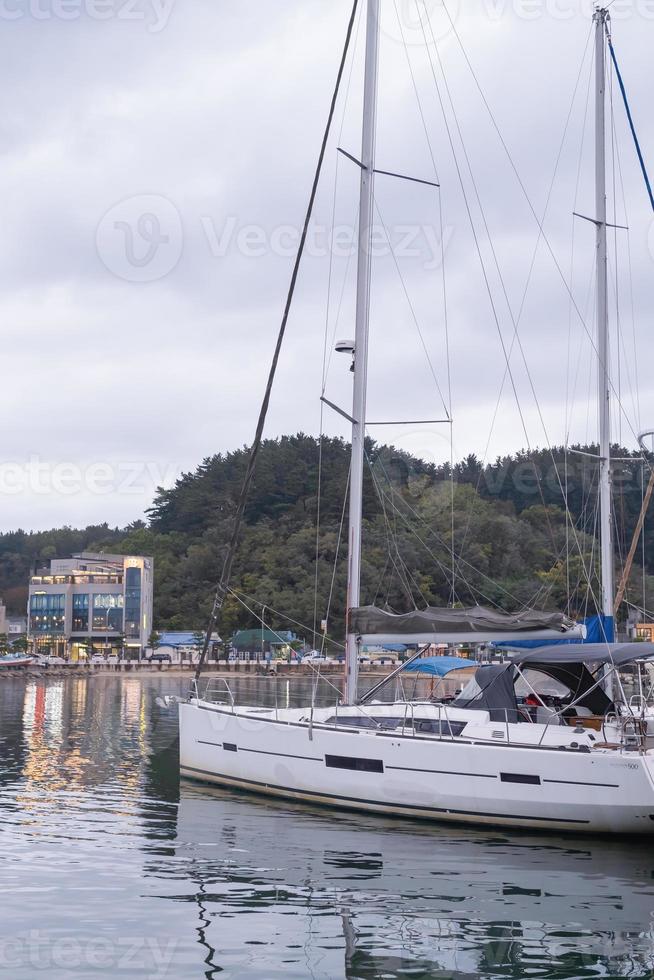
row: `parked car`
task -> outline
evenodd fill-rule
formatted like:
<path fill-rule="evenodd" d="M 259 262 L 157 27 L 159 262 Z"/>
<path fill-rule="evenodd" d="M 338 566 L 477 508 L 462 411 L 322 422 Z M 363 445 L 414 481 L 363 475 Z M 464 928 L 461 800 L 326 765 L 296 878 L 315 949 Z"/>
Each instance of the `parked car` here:
<path fill-rule="evenodd" d="M 172 664 L 172 658 L 170 654 L 164 653 L 154 653 L 145 659 L 148 663 L 165 663 Z"/>
<path fill-rule="evenodd" d="M 308 664 L 330 664 L 336 662 L 331 658 L 319 652 L 320 651 L 313 650 L 303 656 L 300 662 Z"/>

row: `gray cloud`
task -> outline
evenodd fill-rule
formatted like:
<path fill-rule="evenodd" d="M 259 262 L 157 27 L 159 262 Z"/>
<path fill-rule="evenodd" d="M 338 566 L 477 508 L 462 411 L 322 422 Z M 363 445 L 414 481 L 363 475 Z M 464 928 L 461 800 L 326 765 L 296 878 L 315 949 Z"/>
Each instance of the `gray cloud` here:
<path fill-rule="evenodd" d="M 6 44 L 0 75 L 0 179 L 4 193 L 0 232 L 0 314 L 2 325 L 2 385 L 0 389 L 0 479 L 10 464 L 13 486 L 0 493 L 3 528 L 128 521 L 144 513 L 155 487 L 210 453 L 243 445 L 251 437 L 292 264 L 292 232 L 302 220 L 350 3 L 246 0 L 236 6 L 217 0 L 96 4 L 89 0 L 5 0 L 0 17 Z M 543 212 L 574 84 L 592 23 L 584 3 L 477 0 L 451 5 L 458 29 L 538 214 Z M 408 0 L 398 0 L 410 44 L 408 49 L 442 187 L 456 453 L 484 452 L 505 366 L 427 58 Z M 532 381 L 516 349 L 511 360 L 530 443 L 543 446 L 545 438 L 530 386 L 533 381 L 552 441 L 564 439 L 567 388 L 576 401 L 572 437 L 593 437 L 591 345 L 575 315 L 546 248 L 540 243 L 519 329 Z M 441 56 L 513 311 L 518 311 L 539 234 L 441 8 L 432 3 Z M 305 261 L 271 412 L 268 434 L 317 429 L 329 261 L 326 240 L 331 221 L 336 158 L 334 137 L 318 201 L 313 253 Z M 369 417 L 440 417 L 443 410 L 392 257 L 383 253 L 375 262 Z M 432 191 L 380 177 L 378 204 L 395 246 L 406 245 L 398 260 L 443 392 L 447 385 L 437 202 Z M 387 168 L 432 177 L 433 169 L 391 1 L 387 0 L 381 66 L 379 159 Z M 652 354 L 647 318 L 652 280 L 651 217 L 618 99 L 616 122 L 631 239 L 640 374 Z M 654 12 L 646 0 L 615 0 L 614 34 L 647 158 L 654 159 L 654 134 L 648 109 Z M 588 69 L 587 59 L 548 211 L 546 234 L 567 277 Z M 333 258 L 330 333 L 352 335 L 354 264 L 342 251 Z M 587 303 L 593 253 L 592 229 L 577 222 L 573 291 L 592 331 L 593 303 Z M 623 301 L 622 397 L 632 427 L 637 427 L 629 383 L 634 377 L 627 270 L 622 247 L 618 283 Z M 379 430 L 375 433 L 439 461 L 449 456 L 447 429 Z M 350 89 L 338 112 L 341 144 L 357 153 L 362 43 L 360 35 Z M 526 445 L 510 384 L 504 390 L 490 455 Z M 357 174 L 340 159 L 335 223 L 352 228 L 356 223 Z M 513 328 L 483 229 L 480 233 L 503 337 L 510 346 Z M 593 214 L 591 131 L 581 158 L 578 210 Z M 343 358 L 333 358 L 328 381 L 330 397 L 347 406 L 351 382 Z M 132 238 L 135 262 L 124 261 L 131 217 L 146 216 L 142 236 Z M 642 424 L 654 421 L 652 382 L 642 376 Z M 328 431 L 348 435 L 338 418 L 326 416 Z M 99 489 L 94 468 L 99 463 L 112 470 Z M 147 260 L 149 244 L 157 250 L 157 279 Z M 57 467 L 72 466 L 65 492 Z M 633 444 L 628 422 L 622 419 L 622 438 Z M 482 225 L 467 176 L 477 230 Z M 341 316 L 335 319 L 344 282 Z"/>

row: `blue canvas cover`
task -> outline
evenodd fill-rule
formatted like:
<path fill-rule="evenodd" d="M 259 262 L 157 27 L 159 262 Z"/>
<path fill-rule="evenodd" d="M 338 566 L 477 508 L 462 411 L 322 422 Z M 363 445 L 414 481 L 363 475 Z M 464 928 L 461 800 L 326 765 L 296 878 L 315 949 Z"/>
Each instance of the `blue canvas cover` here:
<path fill-rule="evenodd" d="M 452 656 L 435 656 L 417 660 L 407 665 L 406 671 L 428 674 L 434 676 L 443 677 L 452 671 L 469 667 L 476 668 L 478 665 L 476 661 Z"/>
<path fill-rule="evenodd" d="M 601 615 L 595 615 L 586 618 L 581 622 L 586 628 L 586 637 L 582 642 L 587 644 L 604 643 L 612 643 L 614 639 L 614 621 L 612 617 L 605 617 Z M 513 649 L 535 649 L 539 647 L 557 644 L 576 644 L 580 642 L 577 638 L 570 639 L 560 638 L 562 639 L 518 640 L 507 644 L 500 641 L 492 641 L 492 645 L 498 647 L 509 645 Z"/>

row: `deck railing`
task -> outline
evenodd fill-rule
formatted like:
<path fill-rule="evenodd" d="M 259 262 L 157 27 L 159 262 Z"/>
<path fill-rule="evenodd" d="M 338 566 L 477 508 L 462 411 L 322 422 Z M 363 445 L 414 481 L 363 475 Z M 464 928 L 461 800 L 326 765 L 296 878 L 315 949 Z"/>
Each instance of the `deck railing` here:
<path fill-rule="evenodd" d="M 362 725 L 364 730 L 399 734 L 416 738 L 427 736 L 432 739 L 454 741 L 459 735 L 457 729 L 461 719 L 452 718 L 451 706 L 426 699 L 422 701 L 404 700 L 382 703 L 386 709 L 397 707 L 400 721 L 394 726 L 384 724 L 383 716 L 375 713 L 375 704 L 357 705 L 357 714 L 366 718 L 368 725 Z M 315 729 L 357 727 L 348 725 L 345 719 L 353 717 L 344 707 L 341 699 L 332 693 L 320 695 L 313 688 L 309 705 L 306 696 L 292 694 L 286 682 L 281 681 L 283 688 L 281 699 L 279 683 L 275 682 L 273 696 L 267 705 L 259 704 L 257 711 L 273 711 L 276 719 L 280 721 L 280 711 L 294 707 L 306 707 L 303 720 L 309 726 L 309 738 L 313 739 Z M 615 747 L 623 751 L 645 751 L 647 747 L 647 724 L 645 716 L 646 699 L 635 694 L 625 706 L 626 714 L 614 713 L 604 719 L 601 731 L 607 726 L 615 728 L 618 740 Z M 542 748 L 552 725 L 561 723 L 561 715 L 553 711 L 544 722 L 532 722 L 542 727 L 539 737 L 532 739 L 520 738 L 512 723 L 507 709 L 500 709 L 500 718 L 494 721 L 495 728 L 491 739 L 476 738 L 475 741 Z M 191 697 L 226 706 L 235 711 L 236 699 L 228 680 L 224 678 L 210 678 L 201 694 L 196 681 L 192 682 Z M 316 717 L 316 710 L 331 709 L 334 716 L 323 719 Z M 421 722 L 433 722 L 431 730 L 421 729 Z M 423 709 L 428 706 L 432 709 L 426 716 Z M 576 720 L 583 727 L 583 716 Z"/>

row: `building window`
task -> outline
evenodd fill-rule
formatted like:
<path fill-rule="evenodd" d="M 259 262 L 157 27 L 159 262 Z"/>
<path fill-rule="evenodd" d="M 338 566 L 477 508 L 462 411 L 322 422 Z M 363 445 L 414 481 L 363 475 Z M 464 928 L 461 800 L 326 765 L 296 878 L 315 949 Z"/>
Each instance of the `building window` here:
<path fill-rule="evenodd" d="M 136 567 L 131 567 L 126 569 L 125 584 L 125 635 L 129 638 L 138 638 L 140 634 L 141 606 L 141 569 Z"/>
<path fill-rule="evenodd" d="M 89 624 L 89 594 L 78 594 L 73 596 L 72 623 L 72 632 L 88 632 Z"/>
<path fill-rule="evenodd" d="M 123 596 L 119 594 L 98 594 L 93 596 L 93 632 L 121 632 L 123 627 Z"/>
<path fill-rule="evenodd" d="M 39 594 L 30 596 L 30 614 L 29 629 L 31 634 L 51 634 L 64 632 L 65 618 L 65 594 Z"/>

